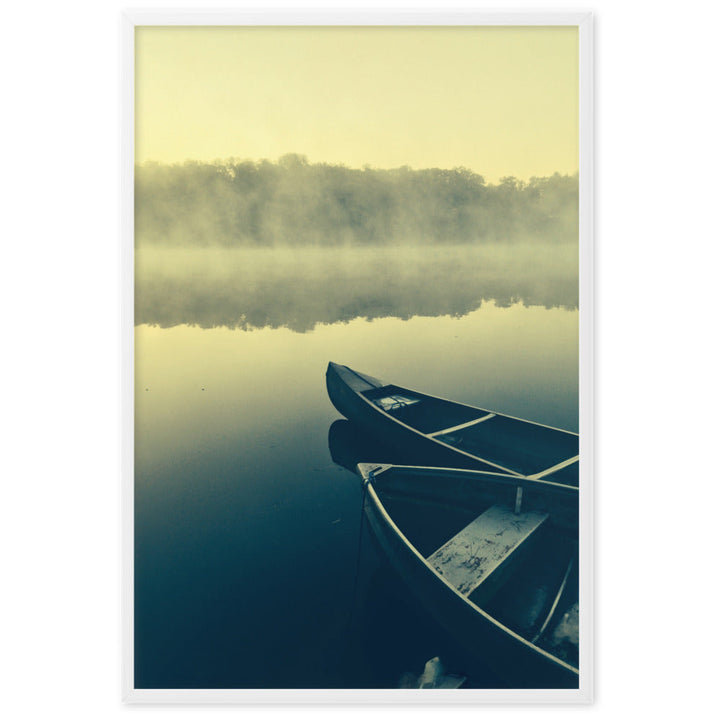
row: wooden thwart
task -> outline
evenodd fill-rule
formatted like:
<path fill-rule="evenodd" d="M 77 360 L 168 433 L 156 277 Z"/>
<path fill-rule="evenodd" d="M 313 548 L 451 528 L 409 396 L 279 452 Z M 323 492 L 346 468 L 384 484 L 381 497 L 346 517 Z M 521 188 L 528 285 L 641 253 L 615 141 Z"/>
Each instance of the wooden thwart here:
<path fill-rule="evenodd" d="M 512 509 L 496 504 L 483 513 L 431 555 L 428 560 L 432 567 L 457 589 L 461 594 L 468 596 L 510 562 L 512 556 L 533 537 L 548 517 L 548 514 L 534 511 L 515 514 Z"/>
<path fill-rule="evenodd" d="M 436 437 L 455 432 L 478 424 L 496 417 L 496 413 L 490 413 L 483 416 L 461 424 L 446 428 L 427 434 L 430 437 Z"/>

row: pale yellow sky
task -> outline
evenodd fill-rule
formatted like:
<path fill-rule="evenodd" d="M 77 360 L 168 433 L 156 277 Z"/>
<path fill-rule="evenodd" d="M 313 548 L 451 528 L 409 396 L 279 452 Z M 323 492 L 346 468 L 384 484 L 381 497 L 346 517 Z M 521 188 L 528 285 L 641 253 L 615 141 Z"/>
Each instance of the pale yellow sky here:
<path fill-rule="evenodd" d="M 506 175 L 526 178 L 578 171 L 578 35 L 576 27 L 140 27 L 136 29 L 136 159 L 166 162 L 224 159 L 276 160 L 285 153 L 305 154 L 310 162 L 325 162 L 353 167 L 468 167 L 493 182 Z"/>

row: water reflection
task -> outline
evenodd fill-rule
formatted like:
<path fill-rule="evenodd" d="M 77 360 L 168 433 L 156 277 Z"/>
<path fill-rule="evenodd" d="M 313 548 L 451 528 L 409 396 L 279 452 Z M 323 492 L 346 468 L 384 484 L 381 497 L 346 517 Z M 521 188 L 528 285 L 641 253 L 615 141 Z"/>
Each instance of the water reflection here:
<path fill-rule="evenodd" d="M 243 329 L 287 327 L 296 332 L 306 332 L 321 324 L 344 322 L 357 318 L 464 316 L 489 301 L 503 308 L 515 304 L 576 309 L 578 301 L 576 245 L 516 244 L 512 245 L 346 248 L 206 249 L 168 249 L 145 247 L 136 252 L 136 324 L 154 324 L 165 328 L 185 323 L 205 328 L 222 327 Z"/>
<path fill-rule="evenodd" d="M 354 423 L 347 420 L 337 420 L 331 424 L 328 433 L 328 449 L 333 462 L 355 474 L 357 464 L 363 462 L 370 462 L 400 464 L 413 464 L 413 458 L 404 453 L 401 448 L 382 444 L 375 436 L 371 436 Z"/>
<path fill-rule="evenodd" d="M 316 326 L 312 333 L 270 328 L 241 332 L 223 327 L 205 330 L 185 324 L 165 329 L 144 324 L 136 327 L 135 592 L 136 687 L 234 687 L 239 688 L 396 687 L 403 672 L 420 672 L 426 660 L 440 653 L 450 670 L 468 675 L 473 686 L 499 686 L 488 671 L 472 671 L 425 615 L 411 608 L 406 594 L 384 567 L 367 534 L 359 554 L 361 485 L 346 468 L 358 457 L 380 454 L 379 447 L 340 419 L 327 397 L 324 378 L 328 360 L 333 359 L 438 395 L 568 429 L 577 428 L 577 311 L 515 305 L 505 308 L 490 303 L 462 317 L 382 318 Z M 387 460 L 399 463 L 407 460 L 388 451 Z"/>

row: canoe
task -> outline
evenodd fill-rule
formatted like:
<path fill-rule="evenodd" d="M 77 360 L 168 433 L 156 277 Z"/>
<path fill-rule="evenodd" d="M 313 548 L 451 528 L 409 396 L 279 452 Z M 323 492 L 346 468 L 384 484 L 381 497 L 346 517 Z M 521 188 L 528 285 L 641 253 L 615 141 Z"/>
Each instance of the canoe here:
<path fill-rule="evenodd" d="M 395 444 L 412 455 L 414 463 L 432 466 L 467 468 L 547 480 L 574 486 L 578 485 L 579 434 L 444 399 L 385 382 L 330 361 L 325 375 L 329 398 L 339 412 L 387 444 Z"/>
<path fill-rule="evenodd" d="M 578 526 L 578 489 L 564 484 L 516 477 L 509 483 L 507 475 L 468 470 L 362 463 L 356 468 L 364 483 L 364 512 L 373 534 L 392 565 L 415 597 L 461 647 L 487 664 L 513 688 L 577 688 L 579 679 Z"/>

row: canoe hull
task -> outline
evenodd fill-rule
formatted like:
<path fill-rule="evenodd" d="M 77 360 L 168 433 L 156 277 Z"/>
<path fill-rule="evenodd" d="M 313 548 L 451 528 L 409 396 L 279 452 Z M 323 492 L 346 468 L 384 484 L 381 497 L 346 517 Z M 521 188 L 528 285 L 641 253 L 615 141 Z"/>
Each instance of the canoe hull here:
<path fill-rule="evenodd" d="M 453 467 L 498 472 L 497 467 L 442 443 L 436 441 L 395 420 L 387 414 L 377 409 L 375 405 L 360 394 L 364 391 L 385 386 L 382 381 L 359 374 L 344 366 L 330 363 L 326 375 L 326 383 L 329 398 L 336 409 L 345 417 L 380 439 L 384 444 L 397 446 L 406 455 L 413 458 L 415 463 L 441 467 Z"/>
<path fill-rule="evenodd" d="M 372 485 L 368 485 L 365 492 L 364 511 L 371 530 L 392 567 L 403 580 L 408 589 L 432 617 L 468 652 L 490 666 L 494 672 L 514 688 L 575 689 L 579 687 L 579 673 L 573 668 L 521 638 L 481 610 L 466 598 L 453 591 L 439 576 L 430 570 L 426 561 L 415 551 L 389 517 Z"/>

